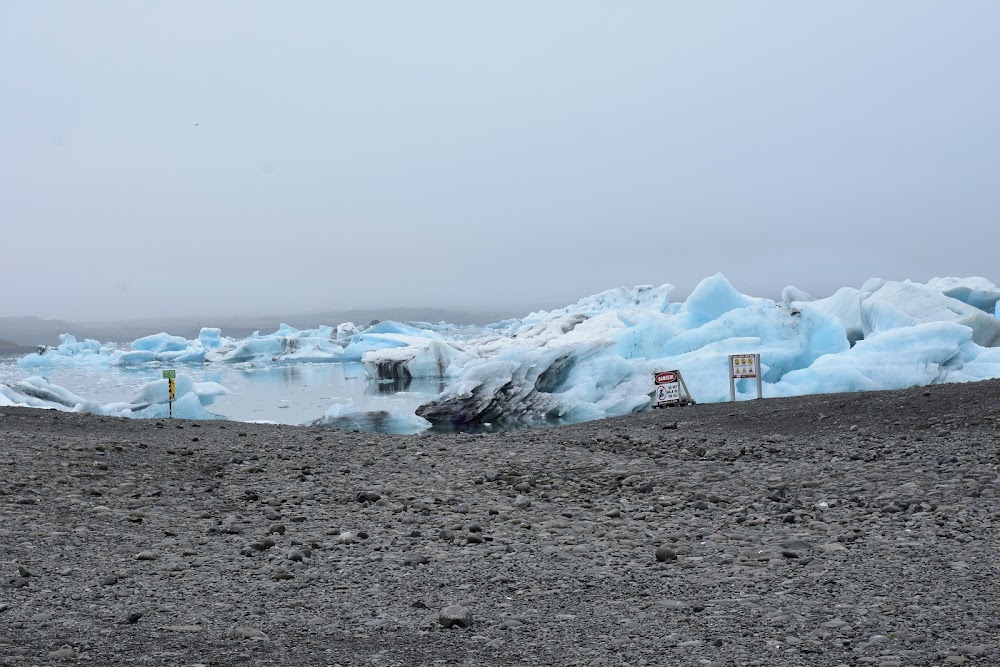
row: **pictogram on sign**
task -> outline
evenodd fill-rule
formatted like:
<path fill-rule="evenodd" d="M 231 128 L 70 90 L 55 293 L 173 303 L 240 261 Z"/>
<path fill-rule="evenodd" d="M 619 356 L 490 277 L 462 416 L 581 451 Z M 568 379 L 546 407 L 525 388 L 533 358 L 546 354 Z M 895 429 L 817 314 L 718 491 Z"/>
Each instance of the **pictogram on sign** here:
<path fill-rule="evenodd" d="M 654 381 L 656 402 L 654 407 L 667 407 L 681 405 L 696 404 L 687 389 L 680 371 L 672 370 L 673 371 L 657 372 L 653 373 Z"/>

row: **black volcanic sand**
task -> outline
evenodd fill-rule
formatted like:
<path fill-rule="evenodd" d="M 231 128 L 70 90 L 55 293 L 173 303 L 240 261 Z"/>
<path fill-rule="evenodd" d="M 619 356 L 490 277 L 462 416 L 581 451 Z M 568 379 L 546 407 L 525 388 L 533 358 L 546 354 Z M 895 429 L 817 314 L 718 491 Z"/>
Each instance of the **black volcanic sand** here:
<path fill-rule="evenodd" d="M 0 664 L 301 665 L 898 665 L 1000 664 L 1000 502 L 998 496 L 1000 381 L 891 392 L 821 396 L 678 408 L 567 427 L 484 435 L 389 436 L 230 422 L 140 421 L 11 408 L 0 409 Z M 450 604 L 466 607 L 472 627 L 444 629 L 438 613 Z"/>

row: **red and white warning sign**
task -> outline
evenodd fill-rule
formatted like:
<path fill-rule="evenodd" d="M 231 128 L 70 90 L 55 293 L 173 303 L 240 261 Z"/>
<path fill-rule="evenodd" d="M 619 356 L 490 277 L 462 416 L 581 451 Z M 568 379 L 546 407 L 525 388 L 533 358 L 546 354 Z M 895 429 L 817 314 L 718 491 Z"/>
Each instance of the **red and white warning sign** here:
<path fill-rule="evenodd" d="M 665 384 L 670 383 L 677 382 L 677 376 L 676 372 L 672 371 L 667 371 L 654 374 L 654 384 Z"/>
<path fill-rule="evenodd" d="M 681 398 L 679 375 L 677 371 L 668 371 L 662 372 L 654 373 L 654 381 L 656 393 L 656 399 L 658 404 L 679 403 Z"/>

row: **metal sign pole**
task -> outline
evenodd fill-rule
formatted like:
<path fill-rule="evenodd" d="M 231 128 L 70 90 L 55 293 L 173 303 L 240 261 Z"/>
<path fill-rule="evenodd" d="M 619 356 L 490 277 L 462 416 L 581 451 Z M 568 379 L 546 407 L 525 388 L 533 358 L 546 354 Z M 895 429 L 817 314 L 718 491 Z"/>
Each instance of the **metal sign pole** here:
<path fill-rule="evenodd" d="M 729 377 L 730 395 L 730 401 L 735 402 L 736 398 L 735 389 L 734 366 L 733 361 L 735 355 L 730 355 L 728 363 L 729 365 L 728 373 Z"/>
<path fill-rule="evenodd" d="M 760 357 L 759 353 L 755 354 L 756 370 L 757 399 L 762 399 L 762 371 L 760 363 Z"/>

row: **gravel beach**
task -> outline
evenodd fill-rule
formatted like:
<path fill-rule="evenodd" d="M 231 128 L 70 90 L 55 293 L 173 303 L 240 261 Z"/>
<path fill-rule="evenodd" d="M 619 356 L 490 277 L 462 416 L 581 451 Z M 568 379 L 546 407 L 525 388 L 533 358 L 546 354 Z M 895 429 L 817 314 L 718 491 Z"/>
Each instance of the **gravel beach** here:
<path fill-rule="evenodd" d="M 399 436 L 217 421 L 142 421 L 0 407 L 0 665 L 508 665 L 1000 665 L 1000 381 L 886 392 L 830 395 L 676 408 L 577 425 L 507 433 Z"/>

